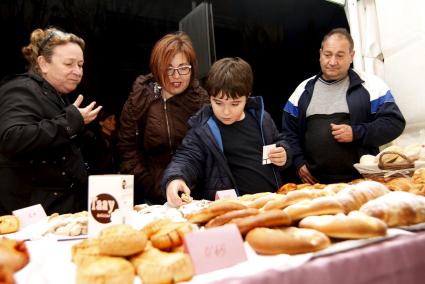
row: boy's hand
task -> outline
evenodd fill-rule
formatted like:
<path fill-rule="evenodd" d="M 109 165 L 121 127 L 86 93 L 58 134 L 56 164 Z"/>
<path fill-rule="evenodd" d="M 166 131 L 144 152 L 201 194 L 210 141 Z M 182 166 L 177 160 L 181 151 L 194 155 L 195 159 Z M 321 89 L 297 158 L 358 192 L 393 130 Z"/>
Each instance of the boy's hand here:
<path fill-rule="evenodd" d="M 286 164 L 287 158 L 285 149 L 282 147 L 277 147 L 275 148 L 270 150 L 268 157 L 272 163 L 278 166 L 282 166 Z"/>
<path fill-rule="evenodd" d="M 167 200 L 168 205 L 172 207 L 177 207 L 182 205 L 186 203 L 180 198 L 179 193 L 179 192 L 183 192 L 187 195 L 190 196 L 190 190 L 186 184 L 182 179 L 177 179 L 170 182 L 169 183 L 166 190 Z"/>

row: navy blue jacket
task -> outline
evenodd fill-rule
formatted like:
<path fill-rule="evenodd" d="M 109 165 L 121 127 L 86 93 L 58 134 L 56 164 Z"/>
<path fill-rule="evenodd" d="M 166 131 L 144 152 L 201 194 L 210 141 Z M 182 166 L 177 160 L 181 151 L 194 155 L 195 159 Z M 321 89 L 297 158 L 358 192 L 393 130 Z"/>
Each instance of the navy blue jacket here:
<path fill-rule="evenodd" d="M 378 147 L 387 143 L 398 137 L 404 129 L 405 125 L 405 120 L 397 105 L 387 85 L 379 78 L 373 75 L 359 72 L 350 69 L 348 74 L 350 82 L 346 97 L 350 115 L 351 125 L 353 133 L 353 141 L 357 146 L 359 157 L 366 154 L 376 155 L 379 151 Z M 289 99 L 284 108 L 282 125 L 284 134 L 290 145 L 292 151 L 294 165 L 296 170 L 306 163 L 303 153 L 304 135 L 306 128 L 306 112 L 311 100 L 315 84 L 321 74 L 315 76 L 306 80 L 299 85 Z"/>
<path fill-rule="evenodd" d="M 191 190 L 191 195 L 196 199 L 214 199 L 216 191 L 234 188 L 237 191 L 236 183 L 223 152 L 223 148 L 220 131 L 212 116 L 213 114 L 212 109 L 210 105 L 206 105 L 194 116 L 188 121 L 191 127 L 166 170 L 162 182 L 162 191 L 165 196 L 166 185 L 171 181 L 175 179 L 183 179 Z M 276 183 L 276 191 L 281 185 L 280 171 L 290 164 L 290 153 L 289 148 L 285 142 L 281 133 L 279 133 L 272 119 L 268 113 L 264 111 L 263 101 L 261 97 L 252 97 L 248 99 L 245 110 L 251 112 L 257 120 L 260 126 L 264 145 L 273 144 L 284 147 L 286 151 L 288 159 L 285 167 L 279 167 L 272 165 L 274 171 Z"/>

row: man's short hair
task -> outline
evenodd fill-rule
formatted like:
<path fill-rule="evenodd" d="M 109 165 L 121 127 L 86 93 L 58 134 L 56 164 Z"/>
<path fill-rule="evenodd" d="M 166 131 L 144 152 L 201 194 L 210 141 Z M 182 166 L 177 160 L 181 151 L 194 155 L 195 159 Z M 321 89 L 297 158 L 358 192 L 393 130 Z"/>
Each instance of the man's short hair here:
<path fill-rule="evenodd" d="M 337 36 L 344 37 L 349 43 L 349 47 L 350 51 L 353 51 L 354 49 L 354 42 L 352 38 L 350 33 L 344 28 L 336 28 L 334 29 L 333 29 L 325 35 L 323 39 L 321 44 L 321 48 L 323 48 L 323 45 L 326 40 L 330 37 L 334 35 L 339 35 Z"/>
<path fill-rule="evenodd" d="M 221 95 L 235 99 L 242 96 L 250 96 L 253 84 L 253 73 L 249 64 L 241 58 L 237 57 L 232 58 L 224 58 L 217 61 L 212 65 L 209 71 L 205 87 L 209 95 L 215 97 L 221 92 Z"/>

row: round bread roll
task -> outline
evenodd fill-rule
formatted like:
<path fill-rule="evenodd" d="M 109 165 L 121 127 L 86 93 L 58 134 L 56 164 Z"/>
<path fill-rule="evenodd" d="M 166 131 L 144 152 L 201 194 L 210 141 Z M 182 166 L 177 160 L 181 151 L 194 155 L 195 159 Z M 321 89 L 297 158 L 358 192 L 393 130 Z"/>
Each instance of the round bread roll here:
<path fill-rule="evenodd" d="M 99 235 L 99 250 L 101 254 L 113 256 L 129 256 L 137 253 L 141 251 L 145 248 L 147 242 L 147 238 L 146 234 L 141 231 L 135 230 L 131 226 L 123 224 L 116 224 L 118 225 L 113 225 L 102 230 Z"/>
<path fill-rule="evenodd" d="M 24 241 L 12 240 L 13 239 L 0 238 L 0 264 L 12 270 L 13 271 L 17 271 L 24 267 L 29 261 L 29 256 L 27 248 Z"/>
<path fill-rule="evenodd" d="M 362 157 L 361 155 L 360 161 L 359 161 L 361 165 L 377 165 L 377 161 L 375 156 L 371 155 L 363 155 Z"/>
<path fill-rule="evenodd" d="M 5 234 L 12 233 L 18 231 L 20 227 L 20 223 L 18 218 L 16 216 L 12 215 L 3 215 L 5 216 L 0 216 L 0 234 Z"/>
<path fill-rule="evenodd" d="M 288 227 L 286 228 L 277 228 L 273 229 L 267 228 L 256 228 L 248 232 L 245 239 L 257 253 L 269 255 L 286 253 L 287 254 L 297 254 L 317 251 L 325 248 L 330 245 L 330 239 L 324 234 L 318 231 L 310 229 L 302 229 L 294 227 Z"/>
<path fill-rule="evenodd" d="M 387 227 L 385 223 L 378 219 L 369 216 L 358 211 L 353 211 L 346 215 L 341 213 L 336 215 L 310 216 L 303 219 L 299 222 L 299 227 L 304 228 L 314 229 L 323 233 L 330 237 L 348 239 L 359 239 L 382 236 L 386 236 Z"/>
<path fill-rule="evenodd" d="M 110 284 L 134 284 L 135 271 L 133 266 L 130 262 L 123 258 L 115 257 L 110 257 L 104 256 L 97 259 L 82 266 L 77 266 L 76 279 L 76 284 L 91 284 L 95 283 Z"/>
<path fill-rule="evenodd" d="M 3 284 L 15 284 L 13 277 L 13 273 L 11 269 L 5 266 L 0 264 L 0 283 Z"/>
<path fill-rule="evenodd" d="M 99 239 L 95 238 L 91 238 L 84 240 L 72 246 L 71 250 L 72 260 L 76 265 L 82 265 L 85 263 L 95 260 L 100 256 L 101 256 L 99 246 Z"/>

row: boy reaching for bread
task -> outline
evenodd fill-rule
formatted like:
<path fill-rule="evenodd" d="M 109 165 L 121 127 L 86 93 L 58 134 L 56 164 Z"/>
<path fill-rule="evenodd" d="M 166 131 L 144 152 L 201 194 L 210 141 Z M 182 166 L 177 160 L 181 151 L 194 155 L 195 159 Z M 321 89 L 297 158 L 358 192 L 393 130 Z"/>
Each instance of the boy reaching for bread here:
<path fill-rule="evenodd" d="M 289 164 L 289 158 L 288 147 L 281 133 L 279 133 L 270 115 L 264 111 L 263 101 L 261 97 L 250 97 L 252 89 L 253 77 L 250 65 L 241 58 L 224 58 L 214 63 L 209 72 L 206 84 L 206 88 L 209 94 L 211 104 L 204 107 L 188 121 L 191 128 L 188 132 L 164 173 L 162 184 L 162 192 L 166 194 L 168 205 L 177 207 L 185 203 L 180 196 L 181 192 L 197 199 L 214 199 L 216 191 L 234 188 L 239 195 L 263 192 L 274 192 L 282 185 L 280 171 Z M 271 147 L 267 157 L 271 163 L 263 165 L 263 147 L 274 143 L 277 147 Z"/>

